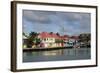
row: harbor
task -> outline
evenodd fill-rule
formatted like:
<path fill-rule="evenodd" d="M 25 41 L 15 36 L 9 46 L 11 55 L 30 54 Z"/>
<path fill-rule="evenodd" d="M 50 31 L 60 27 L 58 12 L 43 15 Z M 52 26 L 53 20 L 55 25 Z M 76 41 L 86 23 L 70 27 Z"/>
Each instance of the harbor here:
<path fill-rule="evenodd" d="M 34 50 L 30 51 L 25 51 L 24 49 L 23 56 L 23 62 L 39 62 L 44 61 L 42 62 L 49 61 L 57 61 L 72 60 L 82 60 L 91 59 L 91 49 L 89 48 L 71 48 L 73 49 L 67 48 L 69 49 L 63 48 L 65 49 L 57 49 L 47 50 L 41 51 L 43 50 L 35 51 L 37 50 L 33 51 Z"/>
<path fill-rule="evenodd" d="M 41 47 L 35 48 L 24 48 L 23 50 L 24 52 L 31 51 L 48 51 L 53 50 L 66 49 L 72 49 L 74 47 L 71 46 L 69 47 L 53 47 L 45 48 Z"/>

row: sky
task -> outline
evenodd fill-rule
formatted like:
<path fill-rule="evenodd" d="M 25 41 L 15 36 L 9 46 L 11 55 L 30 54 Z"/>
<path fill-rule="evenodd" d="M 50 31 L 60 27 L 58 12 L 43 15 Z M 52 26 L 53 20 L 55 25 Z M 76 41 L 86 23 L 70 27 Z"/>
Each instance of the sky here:
<path fill-rule="evenodd" d="M 90 33 L 91 31 L 91 25 L 90 21 L 91 23 L 91 18 L 90 13 L 84 13 L 80 12 L 82 13 L 76 12 L 69 12 L 53 11 L 47 11 L 31 10 L 23 10 L 22 22 L 23 28 L 23 32 L 27 34 L 28 34 L 33 31 L 36 32 L 40 33 L 43 32 L 52 32 L 57 33 L 57 32 L 62 35 L 78 35 L 82 33 Z"/>

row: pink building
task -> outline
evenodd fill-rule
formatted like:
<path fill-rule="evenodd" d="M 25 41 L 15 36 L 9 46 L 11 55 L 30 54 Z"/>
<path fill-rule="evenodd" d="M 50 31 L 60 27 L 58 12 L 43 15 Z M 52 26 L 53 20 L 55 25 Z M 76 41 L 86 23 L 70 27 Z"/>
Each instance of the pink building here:
<path fill-rule="evenodd" d="M 42 47 L 64 47 L 64 41 L 65 43 L 68 39 L 68 36 L 67 35 L 61 36 L 54 33 L 43 32 L 39 34 L 38 37 L 38 39 L 39 37 L 42 42 L 40 43 L 44 46 Z M 60 41 L 60 42 L 59 43 L 59 41 Z M 61 43 L 61 41 L 62 41 L 62 42 Z"/>

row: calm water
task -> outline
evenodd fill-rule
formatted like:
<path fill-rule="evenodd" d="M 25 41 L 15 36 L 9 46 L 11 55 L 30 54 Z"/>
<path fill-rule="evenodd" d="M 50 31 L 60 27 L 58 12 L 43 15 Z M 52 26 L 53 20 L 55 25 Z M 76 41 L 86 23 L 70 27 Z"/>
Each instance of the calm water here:
<path fill-rule="evenodd" d="M 27 52 L 23 52 L 23 62 L 35 62 L 48 61 L 55 61 L 68 60 L 76 60 L 89 59 L 91 58 L 91 53 L 90 48 L 81 48 L 77 49 L 63 49 L 48 51 L 37 51 Z"/>

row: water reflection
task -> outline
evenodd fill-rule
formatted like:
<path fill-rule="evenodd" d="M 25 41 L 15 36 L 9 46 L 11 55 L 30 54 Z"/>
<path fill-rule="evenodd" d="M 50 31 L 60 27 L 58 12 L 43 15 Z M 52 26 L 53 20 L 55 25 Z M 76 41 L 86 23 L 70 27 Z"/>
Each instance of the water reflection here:
<path fill-rule="evenodd" d="M 39 61 L 37 62 L 42 61 L 53 61 L 66 60 L 75 60 L 86 59 L 90 59 L 90 48 L 84 48 L 76 49 L 78 48 L 74 49 L 76 48 L 72 49 L 61 49 L 57 50 L 45 51 L 40 51 L 26 52 L 23 53 L 23 62 L 36 62 Z"/>

